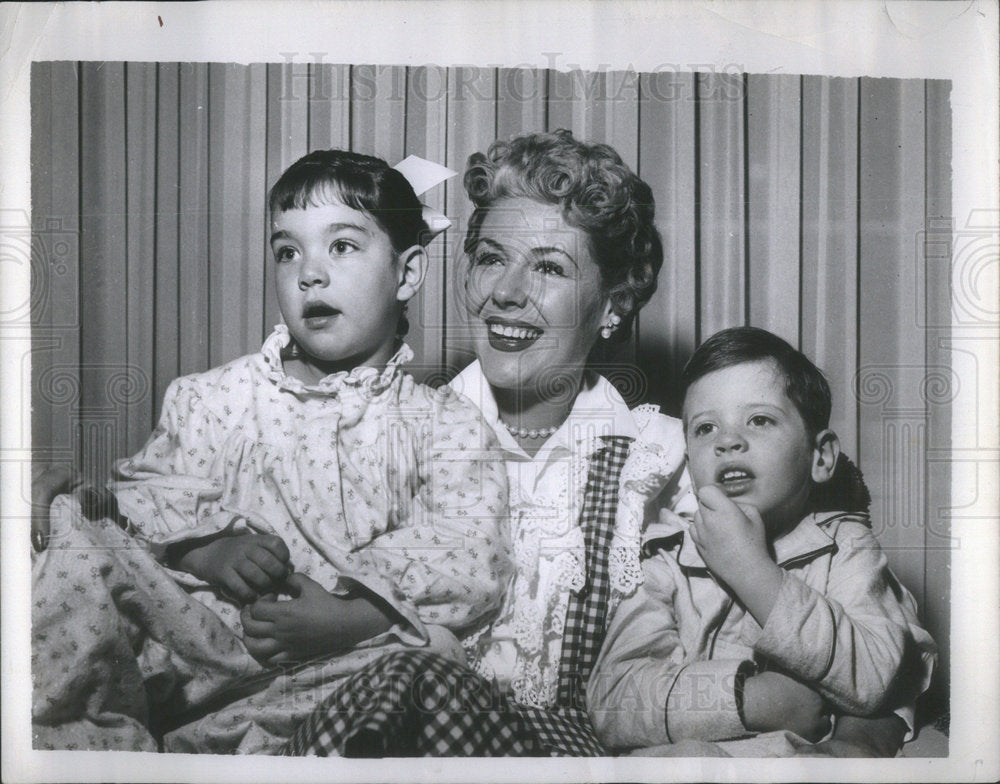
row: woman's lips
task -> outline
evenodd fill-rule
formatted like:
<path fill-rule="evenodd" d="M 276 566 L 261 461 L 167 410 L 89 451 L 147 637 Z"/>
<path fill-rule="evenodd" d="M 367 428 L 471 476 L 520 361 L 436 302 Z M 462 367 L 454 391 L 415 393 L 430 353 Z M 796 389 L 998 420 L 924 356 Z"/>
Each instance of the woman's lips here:
<path fill-rule="evenodd" d="M 502 351 L 512 352 L 524 350 L 540 338 L 544 331 L 530 325 L 522 323 L 491 320 L 486 322 L 486 326 L 489 343 L 495 349 Z"/>

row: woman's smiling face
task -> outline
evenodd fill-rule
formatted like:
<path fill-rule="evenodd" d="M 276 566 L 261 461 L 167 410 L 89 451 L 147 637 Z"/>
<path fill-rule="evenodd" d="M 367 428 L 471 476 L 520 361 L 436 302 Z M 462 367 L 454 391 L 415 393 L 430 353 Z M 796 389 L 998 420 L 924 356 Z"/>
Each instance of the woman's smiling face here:
<path fill-rule="evenodd" d="M 519 391 L 527 397 L 547 398 L 546 389 L 571 377 L 578 379 L 601 327 L 610 314 L 609 299 L 602 285 L 600 269 L 592 256 L 586 232 L 566 223 L 559 206 L 522 198 L 500 199 L 489 208 L 470 253 L 466 290 L 468 311 L 475 322 L 475 350 L 488 382 L 496 388 Z"/>

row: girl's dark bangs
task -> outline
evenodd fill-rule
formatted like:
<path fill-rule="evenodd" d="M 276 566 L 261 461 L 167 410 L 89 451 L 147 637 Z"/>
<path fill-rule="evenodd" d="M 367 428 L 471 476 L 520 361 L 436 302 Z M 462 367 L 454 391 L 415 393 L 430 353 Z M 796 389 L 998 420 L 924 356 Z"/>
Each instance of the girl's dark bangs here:
<path fill-rule="evenodd" d="M 304 209 L 311 206 L 319 206 L 336 201 L 356 210 L 371 213 L 377 210 L 377 194 L 370 179 L 364 176 L 353 176 L 348 173 L 340 173 L 335 177 L 327 170 L 317 170 L 287 181 L 281 180 L 276 184 L 271 196 L 270 201 L 272 211 L 283 211 L 293 209 Z"/>

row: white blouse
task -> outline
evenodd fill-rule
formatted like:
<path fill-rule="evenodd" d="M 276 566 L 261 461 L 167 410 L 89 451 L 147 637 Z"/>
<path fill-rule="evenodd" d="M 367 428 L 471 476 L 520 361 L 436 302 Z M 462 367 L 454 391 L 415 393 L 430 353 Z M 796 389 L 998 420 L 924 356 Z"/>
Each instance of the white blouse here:
<path fill-rule="evenodd" d="M 532 458 L 523 450 L 501 422 L 496 401 L 477 361 L 452 380 L 451 387 L 477 404 L 485 420 L 496 431 L 506 462 L 510 491 L 510 520 L 515 573 L 498 617 L 489 631 L 468 644 L 471 663 L 484 677 L 494 679 L 522 704 L 544 707 L 555 703 L 564 624 L 571 594 L 583 588 L 586 578 L 585 538 L 579 522 L 592 454 L 602 445 L 601 436 L 620 436 L 634 439 L 621 477 L 620 502 L 609 561 L 613 601 L 631 594 L 642 579 L 639 564 L 639 541 L 647 513 L 646 507 L 678 472 L 684 472 L 684 444 L 680 421 L 658 414 L 655 406 L 643 406 L 631 411 L 613 385 L 596 373 L 587 372 L 568 418 Z M 685 471 L 667 505 L 684 514 L 694 514 L 694 500 Z"/>

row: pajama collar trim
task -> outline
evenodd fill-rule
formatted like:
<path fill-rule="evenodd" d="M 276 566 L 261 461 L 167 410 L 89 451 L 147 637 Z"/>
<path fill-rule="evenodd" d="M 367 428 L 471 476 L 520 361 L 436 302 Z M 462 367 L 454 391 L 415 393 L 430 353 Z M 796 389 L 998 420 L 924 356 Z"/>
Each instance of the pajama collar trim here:
<path fill-rule="evenodd" d="M 286 325 L 278 324 L 263 344 L 261 352 L 268 367 L 267 377 L 280 388 L 298 394 L 309 393 L 336 394 L 345 388 L 353 388 L 369 399 L 388 389 L 402 371 L 402 367 L 413 359 L 413 351 L 404 343 L 381 371 L 375 367 L 363 366 L 330 374 L 314 384 L 308 384 L 287 374 L 283 368 L 282 356 L 293 342 Z"/>
<path fill-rule="evenodd" d="M 802 561 L 808 561 L 837 547 L 834 537 L 836 530 L 836 523 L 845 519 L 855 520 L 866 519 L 866 515 L 838 512 L 808 513 L 791 531 L 773 542 L 776 563 L 783 567 Z M 680 537 L 680 547 L 677 558 L 681 565 L 688 568 L 708 569 L 692 538 L 687 535 L 688 522 L 677 517 L 669 529 L 661 532 L 656 538 Z"/>

